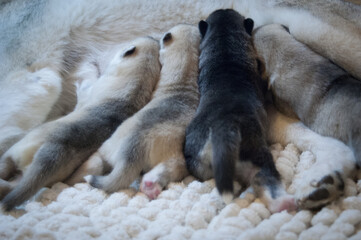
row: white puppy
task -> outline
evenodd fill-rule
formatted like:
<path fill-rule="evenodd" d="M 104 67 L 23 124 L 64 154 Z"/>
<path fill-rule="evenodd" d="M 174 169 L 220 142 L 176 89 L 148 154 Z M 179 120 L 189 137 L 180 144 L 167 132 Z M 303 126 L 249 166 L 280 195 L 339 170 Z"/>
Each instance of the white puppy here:
<path fill-rule="evenodd" d="M 160 69 L 159 58 L 159 43 L 150 37 L 135 39 L 128 48 L 116 55 L 102 77 L 96 81 L 88 93 L 86 93 L 87 101 L 82 103 L 75 111 L 62 118 L 42 125 L 32 131 L 6 152 L 0 160 L 0 177 L 6 180 L 10 178 L 16 168 L 22 170 L 25 174 L 14 188 L 10 185 L 2 189 L 2 194 L 9 192 L 2 201 L 3 209 L 8 210 L 20 204 L 37 192 L 40 188 L 58 181 L 64 180 L 81 164 L 90 157 L 124 120 L 132 115 L 141 108 L 150 100 L 152 92 L 159 78 Z"/>

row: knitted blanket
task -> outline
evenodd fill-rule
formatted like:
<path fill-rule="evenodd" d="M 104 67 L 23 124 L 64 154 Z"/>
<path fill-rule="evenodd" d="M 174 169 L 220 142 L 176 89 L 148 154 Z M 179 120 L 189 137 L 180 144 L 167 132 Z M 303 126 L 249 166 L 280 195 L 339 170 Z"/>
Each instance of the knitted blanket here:
<path fill-rule="evenodd" d="M 361 171 L 359 170 L 356 180 L 352 179 L 346 179 L 344 196 L 338 200 L 316 212 L 305 210 L 290 212 L 284 211 L 279 213 L 271 214 L 262 202 L 253 195 L 251 188 L 244 192 L 230 204 L 225 205 L 218 193 L 213 179 L 205 182 L 200 182 L 190 176 L 186 177 L 182 182 L 170 183 L 157 199 L 150 201 L 144 194 L 137 191 L 137 186 L 108 195 L 100 190 L 91 187 L 85 183 L 80 183 L 73 186 L 69 186 L 63 183 L 58 183 L 49 188 L 44 188 L 32 199 L 24 204 L 19 208 L 8 213 L 0 213 L 0 239 L 148 239 L 248 239 L 283 239 L 287 240 L 298 239 L 306 240 L 311 239 L 347 239 L 354 240 L 361 239 Z M 291 143 L 284 148 L 279 143 L 270 147 L 276 164 L 284 179 L 291 177 L 296 180 L 299 172 L 312 166 L 315 159 L 311 152 L 301 152 Z M 295 180 L 286 188 L 290 194 L 297 188 Z M 287 172 L 288 176 L 281 170 L 281 166 L 287 166 L 292 170 Z"/>

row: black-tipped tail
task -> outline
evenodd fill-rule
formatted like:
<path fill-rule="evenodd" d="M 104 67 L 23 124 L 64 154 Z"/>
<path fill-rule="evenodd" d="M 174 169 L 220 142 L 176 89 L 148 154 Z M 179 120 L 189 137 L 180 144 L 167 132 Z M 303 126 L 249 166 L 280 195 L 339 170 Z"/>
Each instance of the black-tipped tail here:
<path fill-rule="evenodd" d="M 216 183 L 216 186 L 220 194 L 227 193 L 233 193 L 233 183 L 235 172 L 235 162 L 239 159 L 240 153 L 241 132 L 237 126 L 228 125 L 224 123 L 220 125 L 212 128 L 211 135 L 212 146 L 213 152 L 213 158 L 212 162 L 214 175 Z"/>

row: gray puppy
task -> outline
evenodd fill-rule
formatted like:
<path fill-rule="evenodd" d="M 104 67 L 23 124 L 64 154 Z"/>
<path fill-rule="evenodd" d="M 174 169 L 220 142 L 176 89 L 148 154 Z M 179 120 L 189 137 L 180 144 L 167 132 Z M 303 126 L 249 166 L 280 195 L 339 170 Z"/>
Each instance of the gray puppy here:
<path fill-rule="evenodd" d="M 92 158 L 96 161 L 97 158 L 101 158 L 113 167 L 112 171 L 106 176 L 87 176 L 86 180 L 93 186 L 111 192 L 127 187 L 144 172 L 148 172 L 143 178 L 140 188 L 151 199 L 156 198 L 162 189 L 171 181 L 180 181 L 188 174 L 183 153 L 183 147 L 186 127 L 194 116 L 199 100 L 199 94 L 197 88 L 198 63 L 200 35 L 196 26 L 186 25 L 178 25 L 165 34 L 161 41 L 160 59 L 162 66 L 160 79 L 151 101 L 142 109 L 122 124 L 111 137 L 102 146 Z"/>
<path fill-rule="evenodd" d="M 315 53 L 305 45 L 299 42 L 289 33 L 287 28 L 280 25 L 272 24 L 257 29 L 254 33 L 254 42 L 260 58 L 265 64 L 265 76 L 269 81 L 269 86 L 272 92 L 275 106 L 283 113 L 291 117 L 300 119 L 303 123 L 314 131 L 322 135 L 336 138 L 348 145 L 353 151 L 358 165 L 361 165 L 361 126 L 360 122 L 361 114 L 361 82 L 327 59 Z M 343 174 L 347 174 L 340 171 L 339 162 L 343 165 L 350 164 L 342 159 L 333 159 L 331 155 L 325 166 L 333 165 L 333 170 L 326 166 L 327 172 L 320 166 L 317 172 L 322 172 L 323 177 L 314 184 L 317 188 L 309 197 L 299 202 L 301 206 L 307 207 L 314 206 L 321 200 L 326 203 L 340 195 L 344 191 Z M 313 198 L 313 203 L 308 201 Z"/>
<path fill-rule="evenodd" d="M 25 201 L 34 194 L 42 187 L 64 180 L 80 165 L 89 158 L 116 129 L 122 122 L 141 108 L 150 100 L 152 92 L 159 78 L 160 69 L 159 56 L 159 43 L 153 39 L 147 37 L 134 40 L 128 49 L 117 54 L 112 61 L 103 76 L 95 82 L 87 96 L 87 101 L 81 101 L 75 110 L 67 116 L 40 126 L 32 131 L 6 152 L 0 160 L 0 177 L 7 181 L 16 169 L 21 169 L 24 173 L 19 183 L 13 187 L 10 183 L 6 185 L 2 180 L 2 196 L 9 192 L 1 202 L 5 210 L 9 210 Z"/>

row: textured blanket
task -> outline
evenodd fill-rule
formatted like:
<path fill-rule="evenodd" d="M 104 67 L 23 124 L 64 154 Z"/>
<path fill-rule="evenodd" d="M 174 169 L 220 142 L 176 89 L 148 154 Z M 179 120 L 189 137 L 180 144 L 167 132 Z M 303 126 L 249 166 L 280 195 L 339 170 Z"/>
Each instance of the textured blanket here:
<path fill-rule="evenodd" d="M 84 183 L 79 183 L 74 186 L 58 183 L 49 188 L 44 188 L 31 200 L 27 202 L 19 208 L 8 213 L 0 213 L 0 239 L 154 239 L 248 239 L 283 239 L 287 240 L 298 239 L 333 239 L 337 240 L 348 239 L 357 240 L 361 239 L 361 171 L 359 170 L 356 179 L 346 179 L 345 195 L 338 200 L 316 212 L 301 210 L 293 212 L 284 211 L 279 213 L 271 214 L 262 202 L 254 196 L 251 188 L 244 192 L 230 204 L 224 205 L 217 191 L 213 180 L 200 182 L 190 176 L 178 183 L 170 183 L 157 199 L 150 201 L 143 193 L 137 192 L 136 187 L 114 193 L 109 195 Z M 277 168 L 280 172 L 289 193 L 293 193 L 297 186 L 297 177 L 299 172 L 308 168 L 314 163 L 314 156 L 309 152 L 299 152 L 292 143 L 283 148 L 280 144 L 271 146 Z"/>

